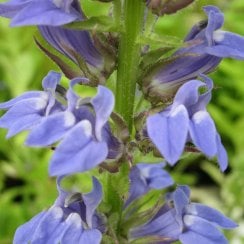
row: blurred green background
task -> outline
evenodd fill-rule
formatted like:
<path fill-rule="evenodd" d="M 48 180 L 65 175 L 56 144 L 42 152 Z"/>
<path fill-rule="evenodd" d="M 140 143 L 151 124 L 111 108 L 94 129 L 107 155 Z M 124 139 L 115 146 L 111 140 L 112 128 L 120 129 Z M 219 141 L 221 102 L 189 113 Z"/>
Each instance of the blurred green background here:
<path fill-rule="evenodd" d="M 244 243 L 244 215 L 243 211 L 244 203 L 244 71 L 244 62 L 229 59 L 225 59 L 211 76 L 214 80 L 216 88 L 213 92 L 213 99 L 208 108 L 215 121 L 229 155 L 229 168 L 225 174 L 220 173 L 214 160 L 210 161 L 199 155 L 193 155 L 183 158 L 182 162 L 171 170 L 177 182 L 191 184 L 193 191 L 193 198 L 197 200 L 219 209 L 232 218 L 239 224 L 239 228 L 227 234 L 231 244 Z M 28 148 L 23 145 L 25 133 L 8 140 L 5 139 L 6 131 L 1 128 L 0 136 L 0 244 L 11 243 L 15 229 L 39 212 L 52 204 L 57 195 L 56 191 L 55 180 L 48 177 L 47 168 L 51 152 L 43 149 Z M 43 77 L 52 69 L 59 70 L 34 44 L 33 37 L 37 29 L 33 27 L 15 28 L 8 28 L 9 21 L 1 17 L 0 22 L 0 103 L 29 90 L 39 89 Z M 205 17 L 201 7 L 210 4 L 216 4 L 225 14 L 225 22 L 224 29 L 244 35 L 244 0 L 204 0 L 198 0 L 188 8 L 174 15 L 162 17 L 156 26 L 157 33 L 161 35 L 174 35 L 182 39 L 187 33 L 192 25 Z M 111 5 L 88 0 L 82 2 L 85 11 L 88 16 L 93 15 L 105 14 Z"/>

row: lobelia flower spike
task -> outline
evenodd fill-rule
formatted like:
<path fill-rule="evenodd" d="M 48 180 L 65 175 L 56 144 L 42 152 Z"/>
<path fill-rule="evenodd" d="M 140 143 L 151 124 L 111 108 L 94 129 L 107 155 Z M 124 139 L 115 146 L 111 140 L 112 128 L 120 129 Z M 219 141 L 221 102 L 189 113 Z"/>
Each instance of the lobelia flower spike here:
<path fill-rule="evenodd" d="M 52 115 L 44 119 L 39 125 L 32 129 L 25 143 L 30 146 L 48 146 L 60 140 L 61 140 L 60 144 L 57 146 L 51 159 L 49 171 L 51 176 L 56 176 L 60 175 L 86 171 L 96 166 L 101 163 L 107 158 L 116 157 L 119 152 L 115 153 L 119 148 L 120 144 L 112 134 L 108 124 L 108 120 L 113 109 L 114 105 L 114 96 L 110 90 L 102 86 L 98 86 L 98 93 L 93 99 L 81 99 L 73 90 L 73 86 L 81 81 L 80 77 L 72 80 L 70 83 L 70 87 L 66 95 L 68 103 L 67 110 Z M 112 148 L 112 152 L 110 154 L 110 148 Z M 95 112 L 93 113 L 91 109 Z"/>
<path fill-rule="evenodd" d="M 58 26 L 73 22 L 73 21 L 82 19 L 81 18 L 80 14 L 77 10 L 77 6 L 79 6 L 78 0 L 18 0 L 12 0 L 0 4 L 0 16 L 6 17 L 11 19 L 11 26 L 39 25 Z"/>
<path fill-rule="evenodd" d="M 153 218 L 143 225 L 132 229 L 130 232 L 130 236 L 131 240 L 141 238 L 150 237 L 156 241 L 152 243 L 163 243 L 167 244 L 172 243 L 178 240 L 184 244 L 226 244 L 229 242 L 219 230 L 219 227 L 226 229 L 232 229 L 238 226 L 231 220 L 218 211 L 210 207 L 198 203 L 190 202 L 190 190 L 188 186 L 179 186 L 174 192 L 167 195 L 166 202 Z"/>
<path fill-rule="evenodd" d="M 211 91 L 213 87 L 213 83 L 211 79 L 203 75 L 201 75 L 206 84 L 199 80 L 191 80 L 180 87 L 176 94 L 172 105 L 168 106 L 165 110 L 159 113 L 149 116 L 147 120 L 147 127 L 148 135 L 159 151 L 170 164 L 174 165 L 179 158 L 183 151 L 185 143 L 190 141 L 201 151 L 209 157 L 217 156 L 218 161 L 221 171 L 224 171 L 227 167 L 228 163 L 227 154 L 223 146 L 219 135 L 215 127 L 214 121 L 206 110 L 206 107 L 211 98 Z M 204 93 L 200 94 L 198 89 L 204 87 L 207 89 Z"/>
<path fill-rule="evenodd" d="M 51 114 L 54 114 L 64 109 L 61 103 L 58 102 L 55 98 L 55 91 L 59 82 L 61 78 L 61 74 L 53 71 L 50 71 L 47 76 L 43 79 L 42 84 L 44 91 L 33 91 L 27 92 L 9 101 L 0 104 L 0 109 L 4 109 L 8 110 L 0 119 L 0 127 L 9 129 L 8 130 L 7 138 L 9 138 L 24 130 L 28 130 L 32 128 L 38 124 L 45 117 Z"/>
<path fill-rule="evenodd" d="M 162 169 L 165 165 L 165 163 L 158 163 L 154 164 L 148 163 L 139 163 L 132 167 L 129 177 L 130 179 L 130 185 L 129 196 L 126 202 L 124 207 L 126 208 L 128 205 L 141 196 L 146 194 L 149 190 L 154 189 L 162 189 L 167 187 L 173 184 L 174 183 L 171 177 L 166 171 Z"/>
<path fill-rule="evenodd" d="M 100 203 L 102 198 L 102 187 L 98 180 L 93 176 L 93 188 L 91 192 L 86 194 L 67 192 L 61 188 L 60 184 L 63 177 L 58 177 L 57 184 L 59 195 L 52 207 L 43 211 L 34 217 L 29 221 L 17 229 L 15 234 L 13 244 L 26 243 L 33 243 L 40 244 L 44 243 L 48 244 L 69 243 L 77 243 L 84 244 L 82 243 L 93 244 L 100 243 L 102 238 L 102 233 L 104 230 L 104 220 L 96 211 L 96 209 Z"/>
<path fill-rule="evenodd" d="M 171 58 L 173 60 L 163 65 L 156 65 L 146 77 L 142 85 L 144 93 L 150 98 L 160 101 L 171 98 L 180 85 L 189 80 L 197 77 L 199 73 L 207 74 L 214 70 L 224 57 L 228 57 L 244 60 L 244 37 L 230 32 L 220 30 L 224 21 L 223 13 L 215 6 L 205 6 L 204 10 L 208 17 L 208 21 L 202 21 L 193 27 L 192 29 L 185 39 L 185 44 L 188 44 L 188 47 L 182 48 L 175 52 Z"/>

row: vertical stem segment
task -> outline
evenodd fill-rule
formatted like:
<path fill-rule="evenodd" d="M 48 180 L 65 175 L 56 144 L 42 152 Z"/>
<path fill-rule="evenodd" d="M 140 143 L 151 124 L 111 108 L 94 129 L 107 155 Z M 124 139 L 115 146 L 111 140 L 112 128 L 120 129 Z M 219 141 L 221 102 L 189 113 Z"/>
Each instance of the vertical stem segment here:
<path fill-rule="evenodd" d="M 137 75 L 140 58 L 141 45 L 139 44 L 138 40 L 141 34 L 143 25 L 145 4 L 145 0 L 125 0 L 123 8 L 123 20 L 122 18 L 123 31 L 121 34 L 119 47 L 118 60 L 117 82 L 116 87 L 116 108 L 117 112 L 121 114 L 127 123 L 130 131 L 132 130 L 133 122 L 133 112 L 135 96 L 136 82 Z"/>

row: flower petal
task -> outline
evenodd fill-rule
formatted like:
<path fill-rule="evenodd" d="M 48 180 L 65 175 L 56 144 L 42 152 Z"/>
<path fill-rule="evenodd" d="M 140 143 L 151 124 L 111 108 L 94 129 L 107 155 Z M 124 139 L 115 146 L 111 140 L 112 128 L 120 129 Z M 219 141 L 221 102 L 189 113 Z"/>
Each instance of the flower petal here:
<path fill-rule="evenodd" d="M 186 109 L 183 105 L 179 105 L 171 111 L 169 116 L 165 116 L 164 112 L 153 115 L 148 117 L 147 122 L 147 128 L 148 134 L 150 138 L 160 152 L 171 165 L 175 164 L 179 158 L 183 151 L 187 136 L 188 130 L 188 125 L 189 121 L 188 114 Z"/>
<path fill-rule="evenodd" d="M 214 45 L 213 35 L 214 31 L 221 28 L 224 22 L 224 16 L 223 14 L 217 7 L 209 5 L 210 6 L 206 6 L 203 8 L 205 12 L 208 16 L 208 25 L 207 25 L 205 34 L 208 42 L 209 46 Z"/>
<path fill-rule="evenodd" d="M 14 237 L 13 244 L 25 243 L 29 243 L 32 238 L 30 235 L 31 232 L 33 234 L 39 223 L 45 216 L 46 215 L 46 211 L 42 211 L 42 212 L 33 217 L 31 220 L 24 224 L 18 227 L 15 233 Z"/>
<path fill-rule="evenodd" d="M 60 52 L 68 57 L 76 63 L 80 62 L 79 58 L 83 59 L 89 64 L 98 68 L 102 65 L 102 57 L 96 48 L 88 32 L 62 28 L 62 27 L 43 26 L 39 26 L 39 30 L 42 35 L 48 43 Z"/>
<path fill-rule="evenodd" d="M 97 207 L 100 203 L 102 199 L 102 187 L 99 181 L 94 177 L 93 178 L 93 187 L 92 191 L 86 194 L 82 194 L 84 195 L 82 197 L 86 206 L 86 222 L 91 229 L 92 227 L 92 219 L 94 214 Z"/>
<path fill-rule="evenodd" d="M 16 14 L 12 20 L 11 25 L 12 26 L 36 25 L 44 25 L 57 26 L 66 24 L 72 22 L 76 20 L 81 19 L 80 13 L 74 10 L 71 10 L 69 14 L 63 10 L 62 9 L 57 7 L 52 1 L 48 0 L 44 0 L 40 1 L 32 1 Z"/>
<path fill-rule="evenodd" d="M 235 223 L 230 219 L 225 216 L 220 212 L 212 208 L 199 203 L 190 203 L 186 208 L 186 213 L 190 215 L 194 215 L 202 218 L 223 228 L 229 229 L 237 227 L 237 224 Z"/>
<path fill-rule="evenodd" d="M 45 100 L 37 98 L 32 98 L 30 99 L 26 99 L 17 103 L 17 104 L 9 109 L 0 119 L 0 127 L 6 128 L 10 128 L 12 124 L 13 123 L 14 123 L 18 120 L 26 118 L 30 118 L 30 114 L 31 115 L 39 114 L 41 117 L 42 113 L 42 110 L 46 107 L 47 103 Z"/>
<path fill-rule="evenodd" d="M 32 114 L 21 117 L 14 122 L 12 123 L 10 123 L 10 125 L 8 129 L 8 134 L 7 132 L 6 138 L 9 138 L 16 135 L 17 134 L 25 130 L 29 130 L 31 129 L 40 123 L 43 117 L 41 115 L 37 114 Z"/>
<path fill-rule="evenodd" d="M 209 244 L 227 244 L 228 242 L 224 236 L 214 225 L 209 222 L 203 219 L 196 216 L 186 215 L 184 217 L 184 223 L 185 223 L 187 227 L 186 231 L 179 236 L 179 240 L 184 244 L 196 244 L 194 243 L 204 244 L 208 243 Z"/>
<path fill-rule="evenodd" d="M 42 120 L 42 122 L 31 131 L 26 141 L 26 145 L 33 146 L 47 146 L 52 144 L 61 139 L 65 134 L 75 123 L 75 118 L 74 116 L 71 112 L 67 111 L 65 112 L 61 112 L 48 117 Z"/>
<path fill-rule="evenodd" d="M 36 98 L 40 98 L 47 99 L 47 93 L 42 91 L 28 91 L 30 92 L 26 92 L 21 95 L 6 102 L 0 103 L 0 109 L 8 109 L 10 108 L 19 102 L 25 100 L 25 99 Z"/>
<path fill-rule="evenodd" d="M 218 133 L 216 136 L 217 152 L 217 157 L 220 168 L 222 172 L 225 171 L 228 165 L 228 156 L 226 151 L 223 145 L 222 144 L 221 139 Z"/>
<path fill-rule="evenodd" d="M 54 71 L 49 71 L 47 75 L 46 75 L 42 81 L 42 86 L 44 90 L 48 90 L 50 89 L 55 91 L 55 90 L 57 86 L 58 83 L 59 85 L 61 78 L 62 74 Z"/>
<path fill-rule="evenodd" d="M 4 17 L 11 18 L 15 16 L 19 11 L 29 4 L 30 0 L 11 0 L 5 3 L 1 3 L 0 6 L 0 15 Z"/>
<path fill-rule="evenodd" d="M 214 39 L 216 44 L 214 46 L 210 46 L 205 48 L 205 52 L 211 55 L 212 55 L 223 58 L 225 57 L 229 57 L 243 60 L 244 58 L 244 37 L 234 33 L 223 31 L 216 31 L 214 34 Z"/>
<path fill-rule="evenodd" d="M 94 108 L 96 116 L 95 133 L 96 136 L 99 141 L 103 140 L 102 139 L 102 129 L 106 122 L 108 121 L 109 117 L 113 110 L 114 106 L 114 97 L 112 92 L 107 88 L 103 86 L 98 86 L 98 94 L 93 98 L 91 102 Z"/>
<path fill-rule="evenodd" d="M 199 111 L 194 114 L 190 121 L 190 125 L 189 130 L 190 128 L 190 135 L 193 142 L 198 148 L 208 156 L 211 157 L 215 156 L 217 152 L 216 137 L 216 129 L 213 121 L 207 111 Z"/>
<path fill-rule="evenodd" d="M 191 80 L 180 87 L 175 96 L 173 106 L 175 105 L 182 104 L 187 107 L 188 107 L 195 104 L 198 101 L 199 97 L 199 91 L 198 91 L 201 86 L 205 86 L 206 85 L 202 82 L 198 80 Z"/>
<path fill-rule="evenodd" d="M 170 210 L 155 218 L 152 219 L 152 220 L 141 226 L 134 228 L 130 231 L 130 235 L 131 239 L 135 239 L 141 237 L 155 236 L 160 237 L 165 237 L 166 240 L 173 241 L 177 240 L 181 231 L 181 229 L 174 217 L 175 213 L 174 210 Z"/>
<path fill-rule="evenodd" d="M 98 142 L 93 139 L 91 125 L 89 121 L 83 120 L 76 125 L 65 137 L 58 147 L 57 147 L 53 156 L 50 163 L 49 172 L 51 176 L 57 176 L 75 173 L 76 172 L 83 172 L 93 168 L 105 160 L 108 153 L 108 149 L 105 142 Z"/>

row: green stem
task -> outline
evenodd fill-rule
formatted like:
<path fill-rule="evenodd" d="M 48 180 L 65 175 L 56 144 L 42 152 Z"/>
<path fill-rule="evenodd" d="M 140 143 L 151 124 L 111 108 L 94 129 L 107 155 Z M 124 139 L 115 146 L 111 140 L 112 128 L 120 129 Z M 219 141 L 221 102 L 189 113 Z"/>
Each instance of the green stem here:
<path fill-rule="evenodd" d="M 119 114 L 121 114 L 127 123 L 131 133 L 133 126 L 133 115 L 135 95 L 136 86 L 136 82 L 140 57 L 141 46 L 138 41 L 142 32 L 145 4 L 143 0 L 124 0 L 123 13 L 122 23 L 123 31 L 121 34 L 120 39 L 118 57 L 118 69 L 117 73 L 116 96 L 116 109 Z"/>
<path fill-rule="evenodd" d="M 117 28 L 120 28 L 121 12 L 121 0 L 114 0 L 113 3 L 113 10 L 115 21 Z"/>

